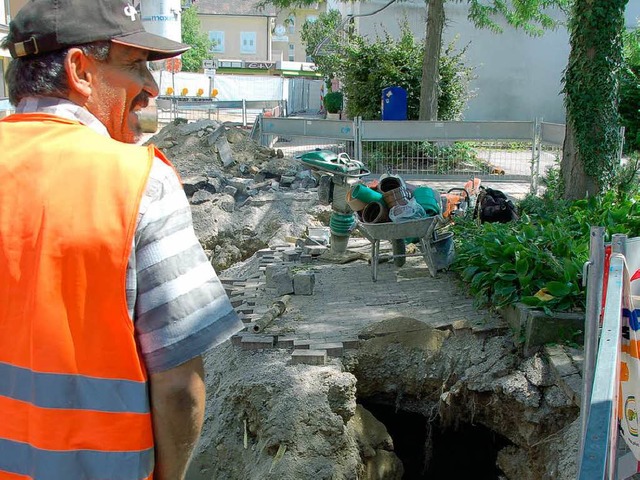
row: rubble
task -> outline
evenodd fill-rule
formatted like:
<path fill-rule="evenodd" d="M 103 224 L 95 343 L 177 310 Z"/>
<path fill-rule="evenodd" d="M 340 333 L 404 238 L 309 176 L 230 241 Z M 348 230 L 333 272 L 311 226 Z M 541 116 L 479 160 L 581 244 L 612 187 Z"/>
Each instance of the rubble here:
<path fill-rule="evenodd" d="M 201 120 L 189 123 L 178 118 L 147 141 L 159 147 L 171 161 L 182 178 L 185 192 L 191 204 L 195 232 L 216 269 L 221 271 L 249 257 L 259 249 L 283 242 L 286 237 L 301 237 L 308 226 L 322 226 L 319 216 L 325 208 L 317 205 L 317 178 L 299 163 L 270 148 L 258 145 L 245 130 L 233 123 L 221 123 L 214 120 Z"/>

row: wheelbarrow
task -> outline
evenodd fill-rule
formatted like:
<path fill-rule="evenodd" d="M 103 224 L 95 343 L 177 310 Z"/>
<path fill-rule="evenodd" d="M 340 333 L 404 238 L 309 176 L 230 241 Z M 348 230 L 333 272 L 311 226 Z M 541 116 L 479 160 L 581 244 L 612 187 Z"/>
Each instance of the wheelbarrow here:
<path fill-rule="evenodd" d="M 357 227 L 371 243 L 372 247 L 371 259 L 372 273 L 372 280 L 377 282 L 377 270 L 380 254 L 380 240 L 387 240 L 393 242 L 408 238 L 419 237 L 421 253 L 411 254 L 403 253 L 399 255 L 394 247 L 394 254 L 390 257 L 394 259 L 418 256 L 423 257 L 431 275 L 435 276 L 437 268 L 434 256 L 435 252 L 431 242 L 434 237 L 435 231 L 438 226 L 444 223 L 444 219 L 439 215 L 436 216 L 413 220 L 400 223 L 389 222 L 381 223 L 370 223 L 358 222 Z"/>

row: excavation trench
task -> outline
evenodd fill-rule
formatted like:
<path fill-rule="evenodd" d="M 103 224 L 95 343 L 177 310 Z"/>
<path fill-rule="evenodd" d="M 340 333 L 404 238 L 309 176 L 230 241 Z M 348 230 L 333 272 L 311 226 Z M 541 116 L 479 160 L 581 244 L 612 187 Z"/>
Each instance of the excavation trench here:
<path fill-rule="evenodd" d="M 206 359 L 208 402 L 202 438 L 187 479 L 191 480 L 362 480 L 443 479 L 567 480 L 575 478 L 579 423 L 578 408 L 556 383 L 546 358 L 540 354 L 525 358 L 519 354 L 508 332 L 434 329 L 412 318 L 396 318 L 375 323 L 361 332 L 362 343 L 322 367 L 291 363 L 291 351 L 284 349 L 247 350 L 229 343 L 211 352 Z"/>
<path fill-rule="evenodd" d="M 505 447 L 513 444 L 503 436 L 480 424 L 463 423 L 456 427 L 443 425 L 439 418 L 431 418 L 420 413 L 397 410 L 395 406 L 379 404 L 362 401 L 362 405 L 384 424 L 393 440 L 394 452 L 403 463 L 405 479 L 449 480 L 453 479 L 472 478 L 479 480 L 497 480 L 504 474 L 496 464 L 498 452 Z"/>

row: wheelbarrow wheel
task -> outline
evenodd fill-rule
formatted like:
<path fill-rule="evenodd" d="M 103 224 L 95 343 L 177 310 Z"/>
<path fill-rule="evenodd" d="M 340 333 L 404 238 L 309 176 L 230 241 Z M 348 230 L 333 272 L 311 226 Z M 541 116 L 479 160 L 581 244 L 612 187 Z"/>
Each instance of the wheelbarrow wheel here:
<path fill-rule="evenodd" d="M 392 249 L 393 255 L 406 255 L 406 245 L 404 239 L 396 239 L 392 241 Z M 398 267 L 402 267 L 406 262 L 406 257 L 394 257 L 394 265 Z"/>

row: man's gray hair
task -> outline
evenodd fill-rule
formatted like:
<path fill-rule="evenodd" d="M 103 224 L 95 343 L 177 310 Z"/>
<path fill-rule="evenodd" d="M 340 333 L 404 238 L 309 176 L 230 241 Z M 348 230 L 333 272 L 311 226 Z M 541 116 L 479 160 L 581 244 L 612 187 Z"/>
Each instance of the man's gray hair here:
<path fill-rule="evenodd" d="M 64 66 L 65 58 L 70 48 L 36 56 L 12 59 L 6 73 L 6 80 L 8 87 L 10 102 L 16 107 L 22 98 L 32 96 L 37 97 L 46 96 L 62 98 L 68 98 L 69 88 L 66 72 Z M 108 59 L 111 43 L 106 40 L 76 46 L 86 55 L 103 62 Z M 6 37 L 1 46 L 7 48 L 10 39 Z"/>

